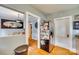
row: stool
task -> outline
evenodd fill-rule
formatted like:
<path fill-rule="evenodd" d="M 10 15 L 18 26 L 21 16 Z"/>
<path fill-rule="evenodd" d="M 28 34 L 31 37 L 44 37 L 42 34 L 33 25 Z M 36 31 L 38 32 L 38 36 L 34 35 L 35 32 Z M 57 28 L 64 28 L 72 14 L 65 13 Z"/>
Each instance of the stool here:
<path fill-rule="evenodd" d="M 17 55 L 27 55 L 28 53 L 28 45 L 22 45 L 18 47 L 14 50 L 16 56 Z"/>

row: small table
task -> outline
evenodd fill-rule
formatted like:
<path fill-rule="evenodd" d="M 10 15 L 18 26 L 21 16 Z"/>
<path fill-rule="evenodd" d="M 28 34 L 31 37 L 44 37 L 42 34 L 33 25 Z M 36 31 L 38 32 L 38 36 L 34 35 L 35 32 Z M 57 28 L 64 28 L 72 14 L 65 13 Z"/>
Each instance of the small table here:
<path fill-rule="evenodd" d="M 22 45 L 18 47 L 14 50 L 16 56 L 17 55 L 27 55 L 28 53 L 28 45 Z"/>

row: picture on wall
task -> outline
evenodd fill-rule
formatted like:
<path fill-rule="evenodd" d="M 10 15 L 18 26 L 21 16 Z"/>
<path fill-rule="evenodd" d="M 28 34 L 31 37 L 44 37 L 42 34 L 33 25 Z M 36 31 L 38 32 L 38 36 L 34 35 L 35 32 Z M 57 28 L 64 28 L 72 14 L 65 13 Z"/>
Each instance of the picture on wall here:
<path fill-rule="evenodd" d="M 79 21 L 74 21 L 73 24 L 73 29 L 79 30 Z"/>
<path fill-rule="evenodd" d="M 73 29 L 78 30 L 79 30 L 79 15 L 75 15 L 74 18 L 75 21 L 73 21 Z"/>
<path fill-rule="evenodd" d="M 1 19 L 1 28 L 4 29 L 23 29 L 23 21 L 21 20 L 11 20 L 5 19 Z"/>

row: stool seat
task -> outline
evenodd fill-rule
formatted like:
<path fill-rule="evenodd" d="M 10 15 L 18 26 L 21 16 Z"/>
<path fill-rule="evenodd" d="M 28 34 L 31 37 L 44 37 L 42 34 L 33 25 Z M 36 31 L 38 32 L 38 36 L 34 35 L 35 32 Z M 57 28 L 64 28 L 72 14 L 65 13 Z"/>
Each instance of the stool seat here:
<path fill-rule="evenodd" d="M 22 45 L 18 47 L 14 50 L 14 51 L 16 55 L 23 55 L 27 54 L 28 50 L 28 45 Z"/>

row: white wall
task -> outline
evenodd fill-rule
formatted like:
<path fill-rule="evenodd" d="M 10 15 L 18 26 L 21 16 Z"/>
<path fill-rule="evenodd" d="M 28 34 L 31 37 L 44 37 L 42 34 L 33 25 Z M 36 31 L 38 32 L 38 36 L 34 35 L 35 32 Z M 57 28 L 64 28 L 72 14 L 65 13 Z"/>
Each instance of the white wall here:
<path fill-rule="evenodd" d="M 6 54 L 11 55 L 15 54 L 14 53 L 14 49 L 19 46 L 25 44 L 26 44 L 25 36 L 10 36 L 8 37 L 0 37 L 0 55 L 8 55 Z"/>
<path fill-rule="evenodd" d="M 0 18 L 2 18 L 12 20 L 20 19 L 23 20 L 24 18 L 24 14 L 21 13 L 14 10 L 13 10 L 0 6 Z M 19 14 L 19 15 L 18 16 L 18 14 Z"/>

